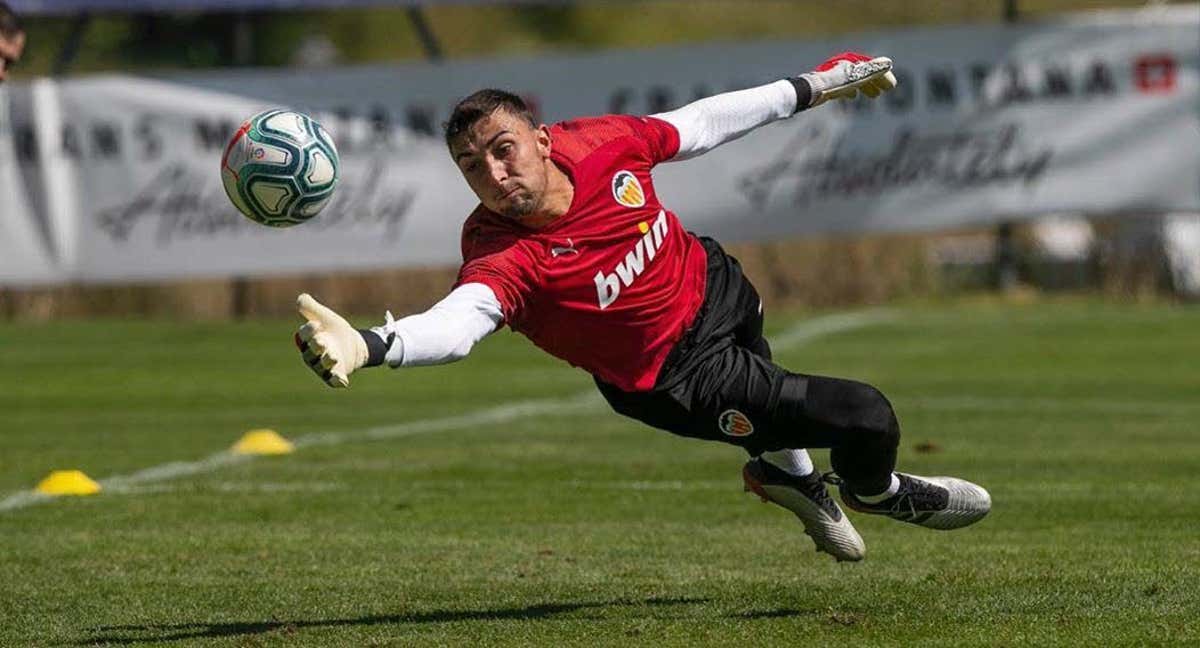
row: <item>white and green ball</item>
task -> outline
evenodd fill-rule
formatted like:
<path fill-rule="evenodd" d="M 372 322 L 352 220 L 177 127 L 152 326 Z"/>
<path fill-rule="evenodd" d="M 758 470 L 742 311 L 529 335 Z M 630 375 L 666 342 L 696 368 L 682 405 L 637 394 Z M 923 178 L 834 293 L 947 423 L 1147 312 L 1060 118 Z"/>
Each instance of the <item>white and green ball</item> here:
<path fill-rule="evenodd" d="M 255 115 L 241 125 L 226 147 L 221 164 L 221 177 L 226 193 L 239 211 L 256 222 L 273 227 L 287 227 L 305 222 L 320 212 L 332 196 L 338 177 L 339 158 L 332 138 L 316 121 L 301 113 L 283 110 L 268 110 Z"/>

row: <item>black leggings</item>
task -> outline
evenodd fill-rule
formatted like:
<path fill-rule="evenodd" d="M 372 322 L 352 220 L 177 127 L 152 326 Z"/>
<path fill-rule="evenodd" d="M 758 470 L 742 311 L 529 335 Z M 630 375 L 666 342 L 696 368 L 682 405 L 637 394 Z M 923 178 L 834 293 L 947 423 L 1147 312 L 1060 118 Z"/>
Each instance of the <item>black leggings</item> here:
<path fill-rule="evenodd" d="M 682 436 L 721 441 L 741 446 L 753 456 L 782 448 L 829 448 L 832 467 L 855 494 L 874 494 L 885 490 L 890 483 L 900 437 L 900 427 L 890 402 L 877 388 L 852 380 L 792 373 L 772 363 L 770 345 L 762 335 L 763 317 L 759 295 L 741 272 L 740 265 L 711 240 L 701 239 L 708 254 L 708 285 L 704 303 L 696 322 L 671 354 L 653 391 L 630 393 L 598 380 L 597 386 L 616 412 Z"/>

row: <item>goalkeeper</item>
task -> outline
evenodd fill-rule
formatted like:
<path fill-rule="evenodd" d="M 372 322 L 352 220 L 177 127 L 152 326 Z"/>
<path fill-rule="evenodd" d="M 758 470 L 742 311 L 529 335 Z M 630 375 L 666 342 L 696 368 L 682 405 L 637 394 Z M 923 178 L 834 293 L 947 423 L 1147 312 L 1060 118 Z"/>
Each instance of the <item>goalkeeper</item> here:
<path fill-rule="evenodd" d="M 920 477 L 894 471 L 900 430 L 890 403 L 877 389 L 861 382 L 789 372 L 773 363 L 763 331 L 762 301 L 738 264 L 716 241 L 689 233 L 657 197 L 650 172 L 656 164 L 699 156 L 754 129 L 836 99 L 879 95 L 896 85 L 891 60 L 847 53 L 832 57 L 814 71 L 755 88 L 712 96 L 670 112 L 644 117 L 614 115 L 539 125 L 520 97 L 499 90 L 481 90 L 458 102 L 444 129 L 450 154 L 480 203 L 462 228 L 462 263 L 454 290 L 427 311 L 361 331 L 305 293 L 297 301 L 305 322 L 294 337 L 307 364 L 331 387 L 345 387 L 354 370 L 385 364 L 393 368 L 448 363 L 465 357 L 479 340 L 506 324 L 547 352 L 591 373 L 601 393 L 616 412 L 679 435 L 736 444 L 751 455 L 742 472 L 747 489 L 795 513 L 817 547 L 840 560 L 861 560 L 866 552 L 862 539 L 825 487 L 826 481 L 838 484 L 842 501 L 852 509 L 939 529 L 958 528 L 979 520 L 990 510 L 990 495 L 976 484 L 948 477 Z M 834 477 L 817 473 L 805 448 L 829 448 Z"/>

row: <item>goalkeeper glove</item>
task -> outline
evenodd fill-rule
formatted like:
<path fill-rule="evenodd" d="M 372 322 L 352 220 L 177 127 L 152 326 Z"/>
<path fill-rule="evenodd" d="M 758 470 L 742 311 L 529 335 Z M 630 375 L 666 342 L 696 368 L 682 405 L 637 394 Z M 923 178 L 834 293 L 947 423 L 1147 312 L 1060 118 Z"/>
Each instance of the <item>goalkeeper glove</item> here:
<path fill-rule="evenodd" d="M 294 341 L 307 365 L 329 386 L 337 388 L 348 387 L 348 376 L 361 367 L 382 364 L 390 340 L 385 340 L 373 331 L 355 329 L 341 316 L 305 293 L 298 297 L 297 304 L 300 314 L 306 321 L 295 334 Z"/>
<path fill-rule="evenodd" d="M 897 80 L 892 70 L 892 59 L 885 57 L 872 58 L 855 52 L 845 52 L 832 57 L 820 65 L 812 72 L 800 75 L 800 79 L 806 81 L 810 91 L 807 104 L 805 104 L 803 95 L 799 93 L 798 110 L 816 106 L 833 99 L 854 99 L 859 92 L 873 98 L 897 86 Z"/>

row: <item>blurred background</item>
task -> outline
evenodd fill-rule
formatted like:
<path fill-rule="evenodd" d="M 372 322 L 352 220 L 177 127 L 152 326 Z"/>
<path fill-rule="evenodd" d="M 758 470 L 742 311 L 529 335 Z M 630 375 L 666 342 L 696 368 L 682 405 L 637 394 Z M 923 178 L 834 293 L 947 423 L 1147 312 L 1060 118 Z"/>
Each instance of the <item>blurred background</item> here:
<path fill-rule="evenodd" d="M 907 89 L 885 107 L 804 114 L 781 131 L 736 143 L 706 166 L 666 165 L 659 192 L 689 226 L 730 242 L 769 302 L 824 308 L 971 294 L 1083 293 L 1124 300 L 1192 300 L 1200 296 L 1200 240 L 1195 41 L 1196 4 L 1087 0 L 993 0 L 823 3 L 802 1 L 440 2 L 161 0 L 18 0 L 11 2 L 26 32 L 25 52 L 0 91 L 1 203 L 8 250 L 0 264 L 0 318 L 23 320 L 113 315 L 225 318 L 288 314 L 295 294 L 305 289 L 349 311 L 378 314 L 384 306 L 407 312 L 439 299 L 454 280 L 458 227 L 472 204 L 468 190 L 448 172 L 437 130 L 454 98 L 482 86 L 510 87 L 533 97 L 548 120 L 609 112 L 646 113 L 673 108 L 696 97 L 807 70 L 841 47 L 895 56 Z M 223 141 L 251 110 L 287 104 L 321 116 L 343 151 L 343 183 L 322 227 L 283 232 L 248 226 L 221 195 L 216 163 Z M 790 168 L 819 199 L 755 198 L 747 171 L 779 160 L 775 142 L 804 127 L 835 134 L 833 144 L 816 135 L 795 145 L 824 147 L 828 155 L 792 160 Z M 895 157 L 939 169 L 855 189 Z M 198 200 L 208 206 L 204 222 L 171 222 Z M 614 77 L 587 73 L 614 61 L 623 67 Z M 112 226 L 114 212 L 142 225 Z M 735 183 L 714 190 L 714 179 L 730 176 Z"/>

